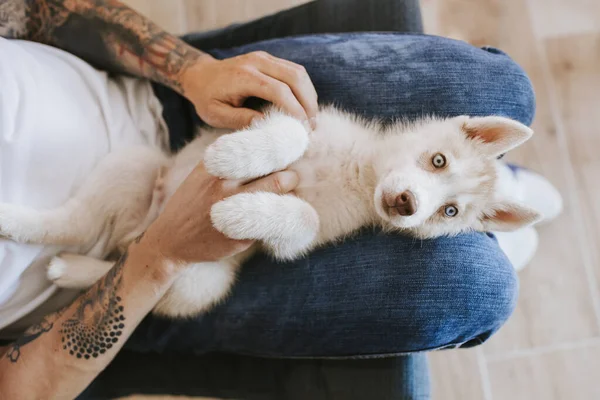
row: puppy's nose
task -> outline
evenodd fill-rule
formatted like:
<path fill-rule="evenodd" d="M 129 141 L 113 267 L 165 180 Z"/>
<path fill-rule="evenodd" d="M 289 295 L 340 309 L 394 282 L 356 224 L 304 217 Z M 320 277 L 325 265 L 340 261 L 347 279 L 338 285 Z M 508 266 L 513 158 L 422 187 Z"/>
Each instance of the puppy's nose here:
<path fill-rule="evenodd" d="M 407 190 L 398 195 L 395 200 L 395 207 L 399 215 L 405 216 L 409 216 L 415 214 L 417 210 L 417 204 L 416 199 L 414 195 L 411 191 Z"/>

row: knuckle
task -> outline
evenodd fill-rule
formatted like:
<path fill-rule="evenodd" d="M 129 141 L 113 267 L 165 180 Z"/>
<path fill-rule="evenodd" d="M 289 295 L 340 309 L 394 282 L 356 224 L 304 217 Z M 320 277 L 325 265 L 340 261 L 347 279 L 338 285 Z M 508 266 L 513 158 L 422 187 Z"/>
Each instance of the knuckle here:
<path fill-rule="evenodd" d="M 306 71 L 301 70 L 294 68 L 292 70 L 292 77 L 295 81 L 300 82 L 302 82 L 308 78 Z"/>
<path fill-rule="evenodd" d="M 293 68 L 296 72 L 298 74 L 304 78 L 308 77 L 308 74 L 306 69 L 304 66 L 297 64 L 293 64 Z"/>
<path fill-rule="evenodd" d="M 272 86 L 272 82 L 269 81 L 265 76 L 258 74 L 259 75 L 255 75 L 254 78 L 256 82 L 260 87 L 267 88 L 268 91 L 270 86 Z"/>
<path fill-rule="evenodd" d="M 264 51 L 254 51 L 256 52 L 249 53 L 251 57 L 258 60 L 262 60 L 267 58 L 269 54 Z"/>
<path fill-rule="evenodd" d="M 236 69 L 238 74 L 247 76 L 248 75 L 252 75 L 256 72 L 251 62 L 245 62 L 239 65 L 238 65 Z"/>
<path fill-rule="evenodd" d="M 293 92 L 291 90 L 288 85 L 282 84 L 278 84 L 275 89 L 279 97 L 286 100 L 293 96 Z"/>

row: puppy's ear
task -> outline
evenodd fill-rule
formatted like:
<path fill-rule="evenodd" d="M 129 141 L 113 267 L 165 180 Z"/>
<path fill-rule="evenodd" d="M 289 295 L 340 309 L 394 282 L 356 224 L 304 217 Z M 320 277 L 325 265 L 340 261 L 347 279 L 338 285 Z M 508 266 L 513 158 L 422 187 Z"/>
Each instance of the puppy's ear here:
<path fill-rule="evenodd" d="M 516 121 L 507 118 L 494 116 L 488 117 L 477 117 L 466 119 L 462 125 L 462 129 L 469 139 L 475 140 L 482 146 L 480 146 L 486 154 L 492 157 L 496 157 L 520 145 L 526 141 L 532 136 L 533 132 L 530 128 Z"/>
<path fill-rule="evenodd" d="M 482 231 L 501 231 L 505 232 L 512 231 L 525 227 L 539 221 L 542 217 L 540 213 L 528 207 L 515 203 L 507 201 L 492 204 L 479 219 L 482 226 Z"/>

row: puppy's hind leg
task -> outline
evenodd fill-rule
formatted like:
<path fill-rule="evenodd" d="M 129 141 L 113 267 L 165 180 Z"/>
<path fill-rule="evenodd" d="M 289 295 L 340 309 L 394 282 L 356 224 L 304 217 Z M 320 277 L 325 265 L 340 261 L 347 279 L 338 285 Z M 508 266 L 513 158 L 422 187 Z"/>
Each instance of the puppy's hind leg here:
<path fill-rule="evenodd" d="M 53 258 L 50 263 L 47 269 L 47 278 L 58 286 L 63 288 L 82 289 L 88 288 L 101 278 L 114 266 L 114 262 L 99 260 L 91 257 L 66 253 L 64 253 Z"/>
<path fill-rule="evenodd" d="M 29 207 L 6 203 L 0 204 L 0 237 L 23 243 L 64 245 L 65 246 L 77 246 L 82 244 L 83 239 L 87 237 L 87 232 L 95 231 L 93 216 L 86 213 L 86 207 L 76 199 L 72 199 L 59 208 L 47 210 L 38 210 Z"/>
<path fill-rule="evenodd" d="M 280 112 L 272 111 L 264 119 L 252 124 L 249 128 L 219 137 L 205 152 L 204 161 L 207 171 L 215 176 L 228 179 L 254 179 L 284 169 L 302 156 L 306 150 L 309 142 L 308 129 L 298 120 Z"/>
<path fill-rule="evenodd" d="M 241 263 L 251 255 L 254 250 L 251 249 L 233 257 L 216 262 L 199 263 L 186 267 L 175 281 L 171 287 L 153 310 L 154 314 L 175 318 L 182 318 L 191 317 L 207 311 L 226 297 L 234 283 L 237 271 Z"/>
<path fill-rule="evenodd" d="M 41 244 L 51 244 L 67 246 L 88 246 L 97 242 L 102 233 L 110 235 L 115 228 L 114 224 L 123 224 L 125 218 L 123 213 L 129 212 L 149 206 L 152 189 L 159 168 L 167 163 L 167 157 L 158 150 L 140 146 L 109 154 L 92 172 L 74 196 L 61 206 L 46 210 L 37 210 L 33 208 L 12 204 L 0 203 L 0 236 L 19 242 Z M 148 204 L 144 204 L 143 196 L 148 196 Z"/>

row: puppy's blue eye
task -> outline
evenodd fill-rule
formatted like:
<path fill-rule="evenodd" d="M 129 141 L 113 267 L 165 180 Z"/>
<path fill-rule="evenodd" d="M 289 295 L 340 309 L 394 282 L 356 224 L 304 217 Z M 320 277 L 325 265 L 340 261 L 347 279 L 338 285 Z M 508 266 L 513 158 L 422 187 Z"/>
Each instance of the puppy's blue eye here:
<path fill-rule="evenodd" d="M 458 214 L 458 210 L 455 206 L 451 205 L 449 205 L 445 207 L 444 211 L 446 216 L 450 217 L 454 217 Z"/>
<path fill-rule="evenodd" d="M 446 166 L 447 160 L 446 162 L 446 157 L 442 154 L 440 153 L 436 153 L 432 158 L 432 163 L 435 168 L 442 168 Z"/>

